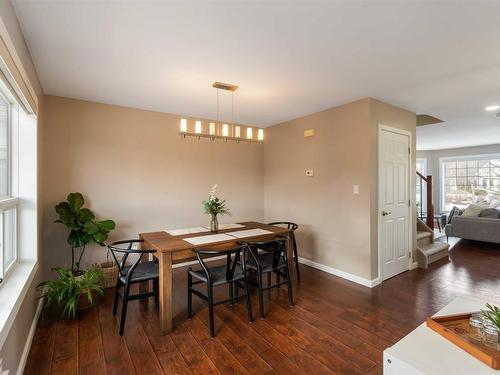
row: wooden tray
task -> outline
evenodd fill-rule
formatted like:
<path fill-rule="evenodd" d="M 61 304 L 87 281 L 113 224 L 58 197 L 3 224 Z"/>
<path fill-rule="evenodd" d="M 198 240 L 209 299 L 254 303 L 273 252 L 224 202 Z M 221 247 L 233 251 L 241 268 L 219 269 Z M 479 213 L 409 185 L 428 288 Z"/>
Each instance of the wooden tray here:
<path fill-rule="evenodd" d="M 470 327 L 469 322 L 472 313 L 462 314 L 428 318 L 426 322 L 427 326 L 442 336 L 490 367 L 497 370 L 500 369 L 500 351 L 486 346 L 480 341 L 476 340 L 469 335 L 469 331 Z"/>

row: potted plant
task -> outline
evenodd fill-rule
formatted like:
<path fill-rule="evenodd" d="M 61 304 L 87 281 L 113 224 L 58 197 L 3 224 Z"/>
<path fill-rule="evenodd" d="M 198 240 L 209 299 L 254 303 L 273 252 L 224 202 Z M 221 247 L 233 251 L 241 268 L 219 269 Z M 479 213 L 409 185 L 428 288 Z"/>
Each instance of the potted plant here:
<path fill-rule="evenodd" d="M 100 281 L 102 275 L 100 269 L 94 268 L 87 271 L 77 278 L 72 270 L 61 268 L 52 269 L 58 273 L 58 278 L 55 280 L 50 280 L 42 283 L 39 287 L 42 291 L 42 296 L 45 300 L 44 307 L 45 312 L 55 307 L 58 308 L 59 312 L 63 318 L 74 318 L 77 312 L 87 309 L 92 306 L 97 294 L 103 295 L 103 290 Z"/>
<path fill-rule="evenodd" d="M 112 220 L 105 220 L 97 221 L 94 213 L 89 209 L 83 207 L 85 202 L 83 195 L 79 192 L 71 193 L 67 196 L 67 201 L 61 202 L 54 207 L 59 217 L 55 222 L 64 224 L 70 231 L 66 241 L 71 247 L 72 259 L 71 270 L 76 277 L 83 273 L 80 268 L 82 259 L 87 245 L 95 243 L 101 246 L 105 246 L 105 242 L 108 237 L 109 232 L 115 228 L 115 222 Z"/>
<path fill-rule="evenodd" d="M 483 341 L 488 347 L 488 343 L 493 344 L 497 350 L 500 350 L 500 308 L 491 304 L 487 303 L 485 310 L 481 310 L 481 314 L 483 318 L 484 329 L 483 332 Z"/>
<path fill-rule="evenodd" d="M 226 201 L 219 198 L 216 195 L 217 183 L 212 188 L 208 200 L 202 202 L 205 213 L 211 215 L 211 223 L 210 228 L 211 232 L 218 232 L 218 220 L 217 215 L 230 215 L 230 211 L 226 206 Z"/>

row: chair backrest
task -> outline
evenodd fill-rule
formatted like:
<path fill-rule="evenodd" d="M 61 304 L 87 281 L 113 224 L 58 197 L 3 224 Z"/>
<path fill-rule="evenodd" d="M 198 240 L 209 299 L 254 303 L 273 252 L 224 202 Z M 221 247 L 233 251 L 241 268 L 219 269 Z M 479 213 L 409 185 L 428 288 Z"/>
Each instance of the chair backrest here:
<path fill-rule="evenodd" d="M 142 260 L 143 255 L 156 252 L 155 250 L 151 250 L 134 248 L 134 244 L 140 244 L 145 241 L 138 239 L 133 239 L 131 240 L 125 240 L 117 241 L 108 246 L 108 250 L 109 249 L 118 267 L 119 275 L 129 278 L 131 277 L 135 269 Z M 139 254 L 138 258 L 126 272 L 124 271 L 126 264 L 127 259 L 130 254 Z M 123 254 L 120 262 L 118 259 L 117 254 Z"/>
<path fill-rule="evenodd" d="M 282 226 L 286 226 L 287 228 L 288 229 L 294 231 L 297 229 L 298 229 L 298 224 L 292 222 L 288 222 L 285 221 L 281 222 L 272 222 L 267 224 L 269 225 Z"/>
<path fill-rule="evenodd" d="M 272 264 L 274 269 L 279 265 L 280 257 L 283 255 L 287 261 L 286 247 L 285 247 L 286 239 L 279 238 L 274 240 L 268 241 L 251 241 L 243 242 L 243 244 L 246 248 L 249 256 L 253 258 L 258 265 L 259 263 L 259 256 L 260 258 L 259 249 L 265 253 L 269 253 L 273 254 L 273 260 Z"/>
<path fill-rule="evenodd" d="M 232 280 L 236 269 L 237 265 L 241 263 L 244 273 L 245 271 L 245 255 L 244 250 L 242 246 L 237 246 L 239 247 L 224 249 L 194 249 L 198 260 L 208 280 L 210 280 L 210 276 L 209 269 L 205 263 L 205 259 L 211 257 L 221 255 L 226 255 L 226 280 Z M 243 252 L 243 258 L 241 262 L 240 262 L 242 250 Z"/>
<path fill-rule="evenodd" d="M 268 223 L 268 225 L 283 226 L 292 231 L 291 238 L 293 244 L 293 248 L 296 249 L 297 249 L 297 245 L 294 231 L 298 229 L 298 224 L 291 222 L 284 221 L 282 222 L 276 222 Z"/>

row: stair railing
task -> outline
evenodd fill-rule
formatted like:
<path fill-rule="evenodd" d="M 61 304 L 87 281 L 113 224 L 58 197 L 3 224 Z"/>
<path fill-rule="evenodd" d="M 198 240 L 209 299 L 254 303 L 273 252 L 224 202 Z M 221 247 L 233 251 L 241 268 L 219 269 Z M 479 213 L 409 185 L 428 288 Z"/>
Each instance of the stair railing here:
<path fill-rule="evenodd" d="M 420 197 L 420 218 L 423 218 L 424 214 L 422 202 L 423 202 L 423 184 L 426 183 L 426 216 L 426 223 L 429 228 L 434 229 L 434 212 L 432 200 L 432 176 L 425 176 L 417 171 L 417 178 L 420 178 L 420 189 L 419 193 Z"/>

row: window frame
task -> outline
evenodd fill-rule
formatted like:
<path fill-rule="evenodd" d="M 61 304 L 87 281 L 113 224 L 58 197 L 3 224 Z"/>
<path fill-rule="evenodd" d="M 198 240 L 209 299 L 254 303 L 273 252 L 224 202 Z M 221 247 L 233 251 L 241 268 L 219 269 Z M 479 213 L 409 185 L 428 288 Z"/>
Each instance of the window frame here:
<path fill-rule="evenodd" d="M 447 212 L 450 210 L 446 210 L 446 170 L 445 163 L 455 161 L 480 161 L 496 159 L 500 159 L 500 153 L 488 153 L 490 154 L 468 155 L 454 156 L 446 157 L 442 157 L 439 159 L 440 169 L 440 196 L 441 200 L 440 204 L 442 212 Z M 463 178 L 468 179 L 468 171 L 465 177 Z M 465 170 L 468 170 L 468 167 L 465 167 Z"/>
<path fill-rule="evenodd" d="M 15 170 L 18 166 L 17 143 L 18 139 L 16 126 L 19 125 L 14 120 L 15 116 L 14 112 L 19 110 L 17 102 L 10 92 L 5 92 L 6 88 L 0 85 L 0 98 L 8 103 L 7 120 L 7 195 L 0 197 L 0 287 L 15 267 L 19 257 L 19 202 L 16 179 L 18 175 L 17 171 Z M 14 210 L 14 225 L 13 248 L 12 260 L 7 266 L 5 263 L 5 256 L 6 252 L 4 246 L 5 232 L 4 220 L 5 216 L 4 213 L 11 210 Z"/>

